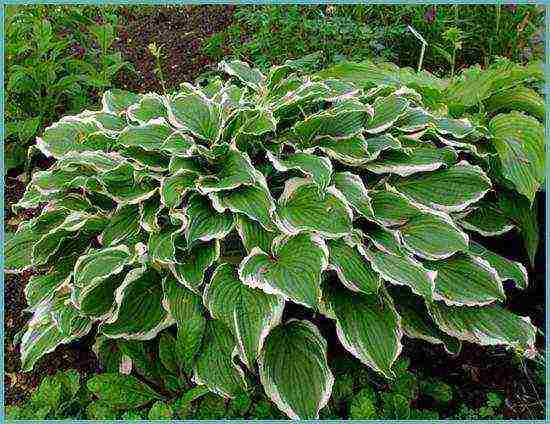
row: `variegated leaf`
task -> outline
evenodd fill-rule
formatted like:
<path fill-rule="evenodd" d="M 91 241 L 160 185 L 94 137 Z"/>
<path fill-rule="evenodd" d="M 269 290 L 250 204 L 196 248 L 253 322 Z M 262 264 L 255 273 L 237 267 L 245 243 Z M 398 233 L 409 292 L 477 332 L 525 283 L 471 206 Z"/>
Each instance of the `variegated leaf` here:
<path fill-rule="evenodd" d="M 223 321 L 232 331 L 236 339 L 240 357 L 249 369 L 253 370 L 257 358 L 262 348 L 264 341 L 270 330 L 280 322 L 284 306 L 284 300 L 278 296 L 267 294 L 258 289 L 252 289 L 239 280 L 236 269 L 225 262 L 217 267 L 203 294 L 204 303 L 213 318 Z"/>
<path fill-rule="evenodd" d="M 245 216 L 240 214 L 235 214 L 235 227 L 247 252 L 250 253 L 253 248 L 256 247 L 265 252 L 269 252 L 271 249 L 271 243 L 278 233 L 266 231 L 257 221 L 250 219 Z"/>
<path fill-rule="evenodd" d="M 326 158 L 302 152 L 297 152 L 284 158 L 278 158 L 267 151 L 267 156 L 276 169 L 281 172 L 286 172 L 292 169 L 298 169 L 313 180 L 318 187 L 320 193 L 323 193 L 329 185 L 331 180 L 333 170 L 331 162 Z"/>
<path fill-rule="evenodd" d="M 321 297 L 320 288 L 321 273 L 328 266 L 328 252 L 324 241 L 318 237 L 307 234 L 301 234 L 291 237 L 280 236 L 272 242 L 272 256 L 264 252 L 257 247 L 253 248 L 247 257 L 242 260 L 239 269 L 239 277 L 246 284 L 253 288 L 259 288 L 269 294 L 275 294 L 312 308 L 317 308 Z"/>
<path fill-rule="evenodd" d="M 331 288 L 328 295 L 330 303 L 336 317 L 336 327 L 338 338 L 345 348 L 363 363 L 389 378 L 393 378 L 395 374 L 392 370 L 392 365 L 400 354 L 402 347 L 401 342 L 402 334 L 400 318 L 395 309 L 391 298 L 383 290 L 379 295 L 353 294 L 340 288 Z"/>
<path fill-rule="evenodd" d="M 462 161 L 452 167 L 406 178 L 392 185 L 396 191 L 416 203 L 445 212 L 455 212 L 463 210 L 469 205 L 478 201 L 491 189 L 492 185 L 486 174 L 477 166 L 471 165 L 465 161 Z"/>
<path fill-rule="evenodd" d="M 341 282 L 352 291 L 370 294 L 377 293 L 379 287 L 381 283 L 379 275 L 372 269 L 369 261 L 364 254 L 364 248 L 360 245 L 354 245 L 344 239 L 339 239 L 335 240 L 329 240 L 327 244 L 329 249 L 329 269 L 336 271 Z"/>
<path fill-rule="evenodd" d="M 393 95 L 386 97 L 377 97 L 373 105 L 374 109 L 374 113 L 372 118 L 368 122 L 365 129 L 368 133 L 373 134 L 381 133 L 389 129 L 400 117 L 406 113 L 409 101 L 402 97 Z"/>
<path fill-rule="evenodd" d="M 441 302 L 436 302 L 429 305 L 429 311 L 434 320 L 441 329 L 448 334 L 462 340 L 482 345 L 503 345 L 512 347 L 519 350 L 529 357 L 533 357 L 536 353 L 535 344 L 536 329 L 528 317 L 520 317 L 497 305 L 468 307 L 460 306 L 448 306 Z"/>
<path fill-rule="evenodd" d="M 468 236 L 457 227 L 449 217 L 443 214 L 425 213 L 421 213 L 417 215 L 409 218 L 404 225 L 399 228 L 399 234 L 403 241 L 403 245 L 416 255 L 423 258 L 431 260 L 435 260 L 447 258 L 458 252 L 464 252 L 468 250 L 468 244 L 469 240 Z"/>
<path fill-rule="evenodd" d="M 452 257 L 441 261 L 431 262 L 425 265 L 437 271 L 437 276 L 435 282 L 435 294 L 434 299 L 441 300 L 450 305 L 466 305 L 470 306 L 479 305 L 485 305 L 497 301 L 505 301 L 505 296 L 503 286 L 498 274 L 494 268 L 485 260 L 479 257 L 459 254 Z"/>
<path fill-rule="evenodd" d="M 259 359 L 260 380 L 268 397 L 291 419 L 318 419 L 319 411 L 327 404 L 331 394 L 334 378 L 328 366 L 326 352 L 328 346 L 315 326 L 307 321 L 292 320 L 272 330 L 267 338 Z"/>
<path fill-rule="evenodd" d="M 513 280 L 518 288 L 524 289 L 527 288 L 528 282 L 528 274 L 526 268 L 521 263 L 510 260 L 491 251 L 479 244 L 471 241 L 469 251 L 473 254 L 483 259 L 489 263 L 491 267 L 495 269 L 501 281 L 509 280 Z"/>
<path fill-rule="evenodd" d="M 187 86 L 187 92 L 176 96 L 167 101 L 168 111 L 168 117 L 171 124 L 179 129 L 187 131 L 196 137 L 212 143 L 218 142 L 221 132 L 222 125 L 221 109 L 220 105 L 209 99 L 206 95 L 196 88 L 191 86 Z"/>
<path fill-rule="evenodd" d="M 112 317 L 100 325 L 100 331 L 108 337 L 113 338 L 121 338 L 143 340 L 153 339 L 161 331 L 174 323 L 174 318 L 161 306 L 164 295 L 161 277 L 159 273 L 153 269 L 136 268 L 129 272 L 120 286 L 116 289 L 115 300 L 117 306 Z"/>
<path fill-rule="evenodd" d="M 197 244 L 184 253 L 176 253 L 176 263 L 169 264 L 170 269 L 178 281 L 190 290 L 198 293 L 200 287 L 203 283 L 206 270 L 215 262 L 220 258 L 220 244 L 218 240 L 212 240 L 207 242 Z"/>
<path fill-rule="evenodd" d="M 340 172 L 334 174 L 334 185 L 338 191 L 342 193 L 344 197 L 351 206 L 353 210 L 357 212 L 360 215 L 368 219 L 372 219 L 373 215 L 373 210 L 369 194 L 363 182 L 360 177 L 349 172 Z"/>
<path fill-rule="evenodd" d="M 342 193 L 333 187 L 329 187 L 324 195 L 319 195 L 316 184 L 309 179 L 293 178 L 286 181 L 284 192 L 279 198 L 277 212 L 278 220 L 277 224 L 282 231 L 288 234 L 296 234 L 301 231 L 313 231 L 330 238 L 343 236 L 350 232 L 353 216 L 352 211 Z"/>
<path fill-rule="evenodd" d="M 272 232 L 275 228 L 273 221 L 273 217 L 275 210 L 275 202 L 271 196 L 269 190 L 259 185 L 255 186 L 242 186 L 230 191 L 215 192 L 210 194 L 213 206 L 217 211 L 221 213 L 228 209 L 232 212 L 241 213 L 261 224 L 263 228 Z"/>
<path fill-rule="evenodd" d="M 188 245 L 190 246 L 199 241 L 208 241 L 223 238 L 233 229 L 234 222 L 230 213 L 218 213 L 212 206 L 207 198 L 194 193 L 189 199 L 185 213 L 188 221 L 188 225 L 185 232 Z"/>
<path fill-rule="evenodd" d="M 194 382 L 198 385 L 204 384 L 213 392 L 221 396 L 228 398 L 233 398 L 243 391 L 246 387 L 246 382 L 243 370 L 239 366 L 234 363 L 233 355 L 236 345 L 235 340 L 230 330 L 222 321 L 216 320 L 209 320 L 206 326 L 206 330 L 200 353 L 197 357 L 194 369 Z"/>
<path fill-rule="evenodd" d="M 416 173 L 433 171 L 442 167 L 447 167 L 453 164 L 457 158 L 457 154 L 450 148 L 422 147 L 413 148 L 410 153 L 406 153 L 398 151 L 390 151 L 383 154 L 375 160 L 363 165 L 368 170 L 377 174 L 391 173 L 405 177 Z"/>

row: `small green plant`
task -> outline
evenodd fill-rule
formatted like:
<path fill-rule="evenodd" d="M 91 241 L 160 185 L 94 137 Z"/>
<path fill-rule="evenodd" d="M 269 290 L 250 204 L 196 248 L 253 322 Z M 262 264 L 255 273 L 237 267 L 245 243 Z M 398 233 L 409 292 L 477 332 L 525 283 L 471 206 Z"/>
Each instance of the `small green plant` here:
<path fill-rule="evenodd" d="M 448 46 L 434 45 L 433 47 L 448 63 L 451 67 L 451 71 L 450 78 L 453 79 L 455 72 L 457 52 L 462 49 L 463 41 L 463 34 L 461 30 L 455 27 L 451 27 L 445 31 L 442 35 L 442 39 Z M 447 48 L 451 49 L 452 53 L 448 54 Z"/>
<path fill-rule="evenodd" d="M 458 410 L 453 419 L 464 420 L 493 419 L 498 420 L 498 419 L 502 420 L 503 416 L 500 412 L 503 406 L 503 399 L 501 395 L 494 392 L 487 393 L 487 398 L 485 404 L 477 409 L 468 406 L 464 404 L 460 405 Z"/>
<path fill-rule="evenodd" d="M 28 145 L 44 127 L 50 124 L 64 114 L 77 112 L 98 101 L 98 92 L 110 88 L 115 77 L 123 67 L 128 65 L 114 49 L 116 17 L 109 9 L 35 6 L 8 6 L 6 13 L 6 93 L 5 170 L 19 167 L 26 161 Z M 99 15 L 102 20 L 99 24 L 94 19 Z"/>
<path fill-rule="evenodd" d="M 468 232 L 496 235 L 512 230 L 511 213 L 494 213 L 510 198 L 529 211 L 543 182 L 543 125 L 535 118 L 516 111 L 486 115 L 488 127 L 466 118 L 459 120 L 427 105 L 452 105 L 472 84 L 460 89 L 465 80 L 459 79 L 450 86 L 428 75 L 366 63 L 347 62 L 311 75 L 311 59 L 286 62 L 265 74 L 241 61 L 222 62 L 219 69 L 228 76 L 212 78 L 203 88 L 184 83 L 178 93 L 140 95 L 112 89 L 104 94 L 100 111 L 87 111 L 61 119 L 38 138 L 37 147 L 56 162 L 48 170 L 36 172 L 17 208 L 44 207 L 40 215 L 24 222 L 6 244 L 5 269 L 17 273 L 32 267 L 41 272 L 31 278 L 25 290 L 32 317 L 21 340 L 22 369 L 31 370 L 37 360 L 60 345 L 87 335 L 97 325 L 97 351 L 115 361 L 110 369 L 128 370 L 133 364 L 169 392 L 178 391 L 182 384 L 203 386 L 230 400 L 258 385 L 288 418 L 317 418 L 333 392 L 334 376 L 327 359 L 327 342 L 318 329 L 320 315 L 335 327 L 340 344 L 365 365 L 388 379 L 395 378 L 404 335 L 444 346 L 449 353 L 459 352 L 462 340 L 482 345 L 506 345 L 531 358 L 535 354 L 535 328 L 528 318 L 517 316 L 498 304 L 506 299 L 503 280 L 513 280 L 518 288 L 527 287 L 527 273 L 523 265 L 505 258 L 470 240 Z M 386 416 L 405 416 L 415 383 L 406 378 L 398 384 L 399 391 L 383 400 Z M 131 341 L 145 341 L 160 336 L 158 362 L 132 350 Z M 110 387 L 138 384 L 129 375 L 117 385 L 108 384 L 113 375 L 97 378 L 95 388 L 112 404 L 117 391 L 101 392 L 102 381 Z M 136 393 L 136 406 L 146 397 L 163 400 L 142 387 Z M 512 77 L 495 76 L 500 96 Z M 172 372 L 166 378 L 159 365 Z"/>

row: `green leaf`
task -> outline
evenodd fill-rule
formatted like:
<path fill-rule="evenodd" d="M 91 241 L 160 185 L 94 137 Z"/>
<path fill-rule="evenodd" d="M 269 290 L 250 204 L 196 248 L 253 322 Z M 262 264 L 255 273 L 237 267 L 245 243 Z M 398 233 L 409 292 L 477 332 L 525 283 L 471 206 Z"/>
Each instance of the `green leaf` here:
<path fill-rule="evenodd" d="M 220 137 L 222 125 L 221 110 L 220 105 L 214 102 L 198 89 L 190 85 L 186 85 L 187 93 L 177 95 L 169 100 L 168 107 L 168 115 L 170 123 L 177 128 L 186 131 L 199 138 L 214 144 Z"/>
<path fill-rule="evenodd" d="M 376 98 L 373 106 L 374 108 L 374 112 L 373 117 L 369 120 L 365 129 L 369 134 L 377 134 L 385 131 L 391 127 L 407 110 L 409 104 L 408 100 L 402 97 L 394 95 L 386 97 L 380 97 Z"/>
<path fill-rule="evenodd" d="M 236 60 L 228 62 L 223 61 L 218 65 L 219 69 L 230 75 L 238 78 L 242 82 L 256 91 L 260 91 L 265 86 L 266 78 L 258 69 L 252 68 L 245 62 Z"/>
<path fill-rule="evenodd" d="M 185 231 L 188 245 L 190 246 L 199 241 L 209 241 L 215 239 L 223 239 L 233 228 L 234 222 L 230 213 L 219 213 L 213 208 L 208 199 L 197 194 L 193 193 L 189 198 L 187 207 L 185 211 L 188 221 L 188 225 Z"/>
<path fill-rule="evenodd" d="M 275 228 L 273 222 L 273 216 L 275 209 L 275 202 L 271 196 L 270 191 L 259 185 L 255 186 L 241 186 L 233 190 L 213 193 L 210 194 L 214 208 L 221 213 L 228 209 L 232 212 L 241 213 L 258 222 L 268 231 L 273 231 Z"/>
<path fill-rule="evenodd" d="M 544 127 L 535 119 L 516 112 L 502 114 L 495 117 L 489 122 L 489 127 L 498 154 L 502 163 L 504 176 L 513 183 L 518 192 L 526 196 L 533 203 L 536 193 L 544 182 Z"/>
<path fill-rule="evenodd" d="M 100 331 L 108 337 L 117 338 L 123 337 L 128 339 L 149 340 L 155 337 L 160 331 L 174 323 L 174 319 L 162 308 L 162 302 L 164 295 L 160 275 L 153 269 L 144 270 L 139 268 L 131 271 L 127 274 L 121 286 L 117 288 L 115 298 L 117 307 L 112 317 L 100 326 Z"/>
<path fill-rule="evenodd" d="M 170 405 L 166 403 L 161 401 L 156 401 L 151 407 L 148 414 L 148 420 L 168 420 L 172 419 L 173 415 L 173 411 Z"/>
<path fill-rule="evenodd" d="M 485 101 L 485 108 L 488 113 L 493 113 L 504 110 L 509 111 L 519 111 L 531 115 L 540 120 L 544 120 L 544 99 L 534 90 L 530 88 L 522 86 L 515 86 L 515 87 L 495 93 Z"/>
<path fill-rule="evenodd" d="M 470 306 L 479 305 L 485 305 L 493 302 L 497 300 L 501 301 L 505 300 L 504 290 L 500 279 L 495 269 L 491 267 L 489 263 L 480 257 L 459 254 L 444 260 L 430 263 L 426 265 L 438 272 L 435 282 L 435 292 L 434 299 L 441 300 L 450 305 L 466 305 Z"/>
<path fill-rule="evenodd" d="M 162 332 L 159 339 L 159 358 L 162 364 L 169 372 L 173 374 L 177 374 L 179 370 L 177 357 L 175 348 L 176 344 L 176 339 L 168 332 Z"/>
<path fill-rule="evenodd" d="M 162 399 L 161 396 L 154 391 L 148 386 L 140 381 L 135 377 L 131 375 L 117 374 L 107 374 L 96 375 L 87 381 L 87 388 L 103 402 L 114 409 L 121 410 L 141 407 L 155 400 Z"/>
<path fill-rule="evenodd" d="M 353 244 L 344 239 L 339 239 L 335 240 L 329 240 L 327 243 L 329 250 L 329 268 L 335 270 L 341 282 L 349 289 L 355 292 L 361 292 L 369 294 L 377 292 L 381 283 L 380 278 L 377 273 L 373 270 L 368 260 L 364 255 L 364 250 L 362 246 Z"/>
<path fill-rule="evenodd" d="M 536 328 L 531 323 L 529 317 L 519 317 L 501 307 L 496 305 L 468 307 L 464 306 L 448 306 L 441 302 L 436 302 L 428 305 L 430 314 L 441 329 L 448 334 L 462 340 L 485 346 L 490 345 L 506 345 L 522 351 L 527 357 L 532 357 L 536 354 L 535 343 Z"/>
<path fill-rule="evenodd" d="M 406 420 L 410 419 L 411 412 L 409 402 L 407 398 L 402 395 L 394 393 L 382 393 L 383 405 L 383 414 L 384 418 L 391 420 Z"/>
<path fill-rule="evenodd" d="M 175 263 L 169 264 L 169 267 L 173 274 L 179 282 L 192 291 L 199 293 L 199 287 L 202 286 L 206 270 L 220 257 L 220 244 L 218 240 L 212 240 L 212 241 L 196 244 L 185 254 L 177 253 Z"/>
<path fill-rule="evenodd" d="M 272 256 L 255 247 L 241 263 L 239 269 L 239 277 L 244 283 L 253 288 L 259 288 L 269 294 L 276 294 L 300 304 L 313 308 L 317 308 L 321 297 L 320 286 L 321 273 L 327 267 L 328 253 L 325 243 L 321 238 L 307 234 L 301 234 L 291 237 L 279 236 L 272 242 Z"/>
<path fill-rule="evenodd" d="M 95 420 L 115 420 L 118 418 L 118 414 L 117 410 L 112 407 L 108 402 L 100 401 L 93 401 L 86 406 L 86 414 L 88 419 Z"/>
<path fill-rule="evenodd" d="M 423 267 L 423 265 L 411 256 L 407 256 L 394 252 L 375 249 L 368 249 L 365 253 L 370 262 L 373 269 L 385 280 L 392 284 L 409 286 L 413 292 L 430 300 L 432 299 L 435 285 L 436 272 L 430 270 Z"/>
<path fill-rule="evenodd" d="M 380 296 L 374 294 L 366 295 L 358 293 L 354 294 L 340 288 L 330 288 L 328 295 L 329 301 L 336 318 L 336 326 L 338 338 L 344 347 L 364 364 L 379 372 L 388 378 L 393 378 L 396 374 L 390 369 L 402 350 L 401 342 L 402 332 L 400 325 L 400 319 L 394 307 L 391 299 L 383 290 Z"/>
<path fill-rule="evenodd" d="M 206 325 L 206 321 L 203 315 L 202 298 L 195 294 L 171 278 L 167 278 L 163 283 L 164 291 L 164 297 L 163 304 L 176 321 L 177 325 L 177 336 L 175 348 L 179 367 L 186 372 L 190 371 L 194 360 L 201 346 Z"/>
<path fill-rule="evenodd" d="M 246 388 L 246 383 L 243 370 L 239 366 L 234 363 L 233 358 L 236 343 L 229 329 L 220 320 L 211 320 L 207 322 L 206 331 L 200 353 L 197 357 L 194 370 L 194 382 L 198 385 L 204 384 L 213 392 L 221 396 L 229 398 L 233 398 Z"/>
<path fill-rule="evenodd" d="M 410 218 L 405 225 L 399 228 L 399 233 L 404 246 L 416 255 L 423 258 L 431 260 L 435 260 L 447 258 L 458 252 L 464 252 L 468 250 L 468 236 L 458 228 L 450 218 L 446 214 L 425 213 L 421 213 L 416 216 Z"/>
<path fill-rule="evenodd" d="M 262 227 L 259 222 L 248 218 L 240 214 L 235 214 L 235 226 L 242 242 L 247 252 L 250 253 L 254 247 L 258 247 L 262 251 L 267 252 L 271 250 L 271 245 L 273 240 L 277 234 L 273 232 L 269 232 Z"/>
<path fill-rule="evenodd" d="M 360 177 L 349 172 L 340 172 L 334 174 L 334 185 L 338 191 L 342 193 L 344 197 L 351 206 L 353 210 L 365 218 L 372 218 L 373 214 L 373 210 L 369 194 L 363 182 Z"/>
<path fill-rule="evenodd" d="M 457 164 L 449 168 L 406 178 L 393 185 L 396 191 L 411 200 L 431 208 L 447 212 L 457 212 L 463 210 L 469 205 L 478 201 L 492 188 L 491 182 L 484 172 L 477 166 L 471 165 L 464 160 Z"/>
<path fill-rule="evenodd" d="M 230 265 L 225 263 L 218 266 L 204 292 L 203 297 L 205 305 L 214 319 L 218 319 L 224 322 L 232 331 L 236 339 L 240 357 L 249 369 L 253 369 L 257 357 L 270 330 L 280 322 L 284 306 L 284 300 L 280 297 L 264 293 L 261 290 L 250 288 L 238 279 L 237 270 Z"/>
<path fill-rule="evenodd" d="M 266 153 L 268 158 L 274 166 L 279 172 L 287 172 L 292 169 L 298 169 L 312 180 L 318 187 L 320 193 L 324 193 L 326 189 L 329 185 L 331 180 L 333 170 L 331 162 L 326 158 L 307 153 L 299 152 L 294 153 L 284 158 L 278 158 L 269 152 Z"/>
<path fill-rule="evenodd" d="M 499 279 L 503 281 L 508 280 L 513 280 L 518 288 L 524 289 L 527 288 L 528 282 L 528 273 L 524 266 L 518 262 L 510 260 L 491 251 L 479 244 L 474 242 L 470 242 L 470 247 L 469 251 L 476 256 L 481 258 L 489 263 L 491 267 L 495 269 L 498 275 Z"/>
<path fill-rule="evenodd" d="M 447 167 L 451 165 L 455 162 L 457 155 L 452 148 L 426 147 L 418 147 L 413 149 L 408 153 L 397 151 L 393 151 L 385 152 L 375 160 L 364 165 L 365 169 L 377 174 L 381 174 L 390 173 L 406 177 L 413 174 L 432 171 L 443 167 Z"/>
<path fill-rule="evenodd" d="M 509 218 L 520 231 L 523 239 L 523 243 L 530 261 L 532 267 L 534 267 L 535 261 L 535 257 L 537 253 L 540 239 L 540 234 L 538 221 L 537 204 L 536 202 L 532 205 L 523 197 L 512 194 L 504 193 L 500 193 L 498 200 L 498 204 L 500 209 L 505 216 Z"/>
<path fill-rule="evenodd" d="M 139 235 L 140 231 L 139 209 L 138 205 L 123 205 L 118 207 L 116 211 L 111 216 L 107 225 L 107 226 L 101 235 L 101 244 L 106 247 L 113 246 L 122 243 L 134 240 Z"/>
<path fill-rule="evenodd" d="M 293 178 L 285 181 L 285 189 L 278 201 L 277 215 L 278 219 L 277 224 L 282 231 L 288 234 L 295 234 L 301 231 L 314 231 L 325 237 L 333 238 L 348 234 L 351 230 L 353 214 L 344 196 L 332 186 L 328 188 L 326 193 L 320 196 L 317 187 L 310 179 Z"/>
<path fill-rule="evenodd" d="M 267 338 L 259 359 L 260 380 L 268 397 L 291 419 L 318 419 L 320 410 L 327 404 L 331 394 L 334 378 L 328 366 L 326 357 L 327 345 L 316 327 L 308 321 L 289 320 L 286 324 L 276 327 Z"/>

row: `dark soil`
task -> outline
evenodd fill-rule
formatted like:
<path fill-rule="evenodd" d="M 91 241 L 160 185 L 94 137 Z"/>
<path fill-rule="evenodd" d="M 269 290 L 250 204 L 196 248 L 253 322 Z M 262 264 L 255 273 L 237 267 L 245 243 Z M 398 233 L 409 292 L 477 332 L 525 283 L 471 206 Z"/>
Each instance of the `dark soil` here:
<path fill-rule="evenodd" d="M 161 62 L 163 74 L 167 90 L 175 88 L 182 82 L 194 80 L 200 73 L 215 68 L 216 64 L 199 50 L 203 40 L 229 26 L 232 22 L 232 16 L 235 6 L 231 5 L 221 6 L 185 6 L 125 7 L 121 12 L 124 21 L 115 48 L 122 52 L 123 57 L 133 65 L 135 72 L 123 72 L 117 84 L 122 88 L 135 92 L 162 91 L 160 81 L 155 72 L 156 65 L 155 59 L 148 49 L 149 44 L 154 43 L 161 48 L 164 54 Z"/>

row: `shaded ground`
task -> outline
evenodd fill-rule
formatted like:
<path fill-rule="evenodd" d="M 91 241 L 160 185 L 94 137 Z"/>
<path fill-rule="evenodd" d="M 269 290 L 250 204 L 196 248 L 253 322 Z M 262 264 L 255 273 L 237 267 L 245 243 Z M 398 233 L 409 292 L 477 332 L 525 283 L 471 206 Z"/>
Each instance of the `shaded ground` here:
<path fill-rule="evenodd" d="M 231 24 L 234 6 L 186 6 L 178 8 L 178 13 L 173 13 L 173 7 L 140 7 L 123 8 L 121 12 L 125 20 L 116 46 L 136 70 L 135 74 L 125 73 L 120 76 L 117 86 L 138 92 L 159 91 L 160 84 L 155 73 L 155 62 L 147 47 L 152 41 L 163 48 L 165 55 L 163 62 L 164 77 L 168 88 L 176 87 L 180 82 L 192 80 L 214 64 L 199 51 L 201 40 Z M 497 391 L 506 395 L 504 417 L 530 419 L 543 417 L 544 386 L 537 382 L 532 369 L 526 369 L 513 360 L 513 355 L 501 349 L 487 348 L 466 344 L 459 356 L 451 357 L 440 348 L 424 343 L 406 340 L 404 354 L 411 359 L 411 368 L 427 375 L 440 377 L 455 387 L 455 405 L 462 401 L 473 407 L 483 404 L 487 391 Z M 29 315 L 21 313 L 26 306 L 23 294 L 23 289 L 31 274 L 5 275 L 5 398 L 8 405 L 22 402 L 44 375 L 63 369 L 75 368 L 85 375 L 98 370 L 98 364 L 87 340 L 60 347 L 39 362 L 32 373 L 19 373 L 19 353 L 12 343 L 15 336 L 23 327 Z M 542 328 L 544 324 L 544 247 L 541 243 L 535 269 L 530 272 L 531 287 L 522 292 L 509 288 L 510 308 L 518 314 L 531 316 L 534 324 Z M 5 208 L 6 230 L 13 230 L 18 218 L 11 211 L 11 205 L 22 196 L 25 183 L 9 175 L 5 182 Z M 510 258 L 525 261 L 520 252 L 521 241 L 515 236 L 508 236 L 486 245 Z M 539 223 L 544 223 L 544 212 L 541 207 Z M 543 339 L 539 337 L 538 346 L 543 347 Z"/>

